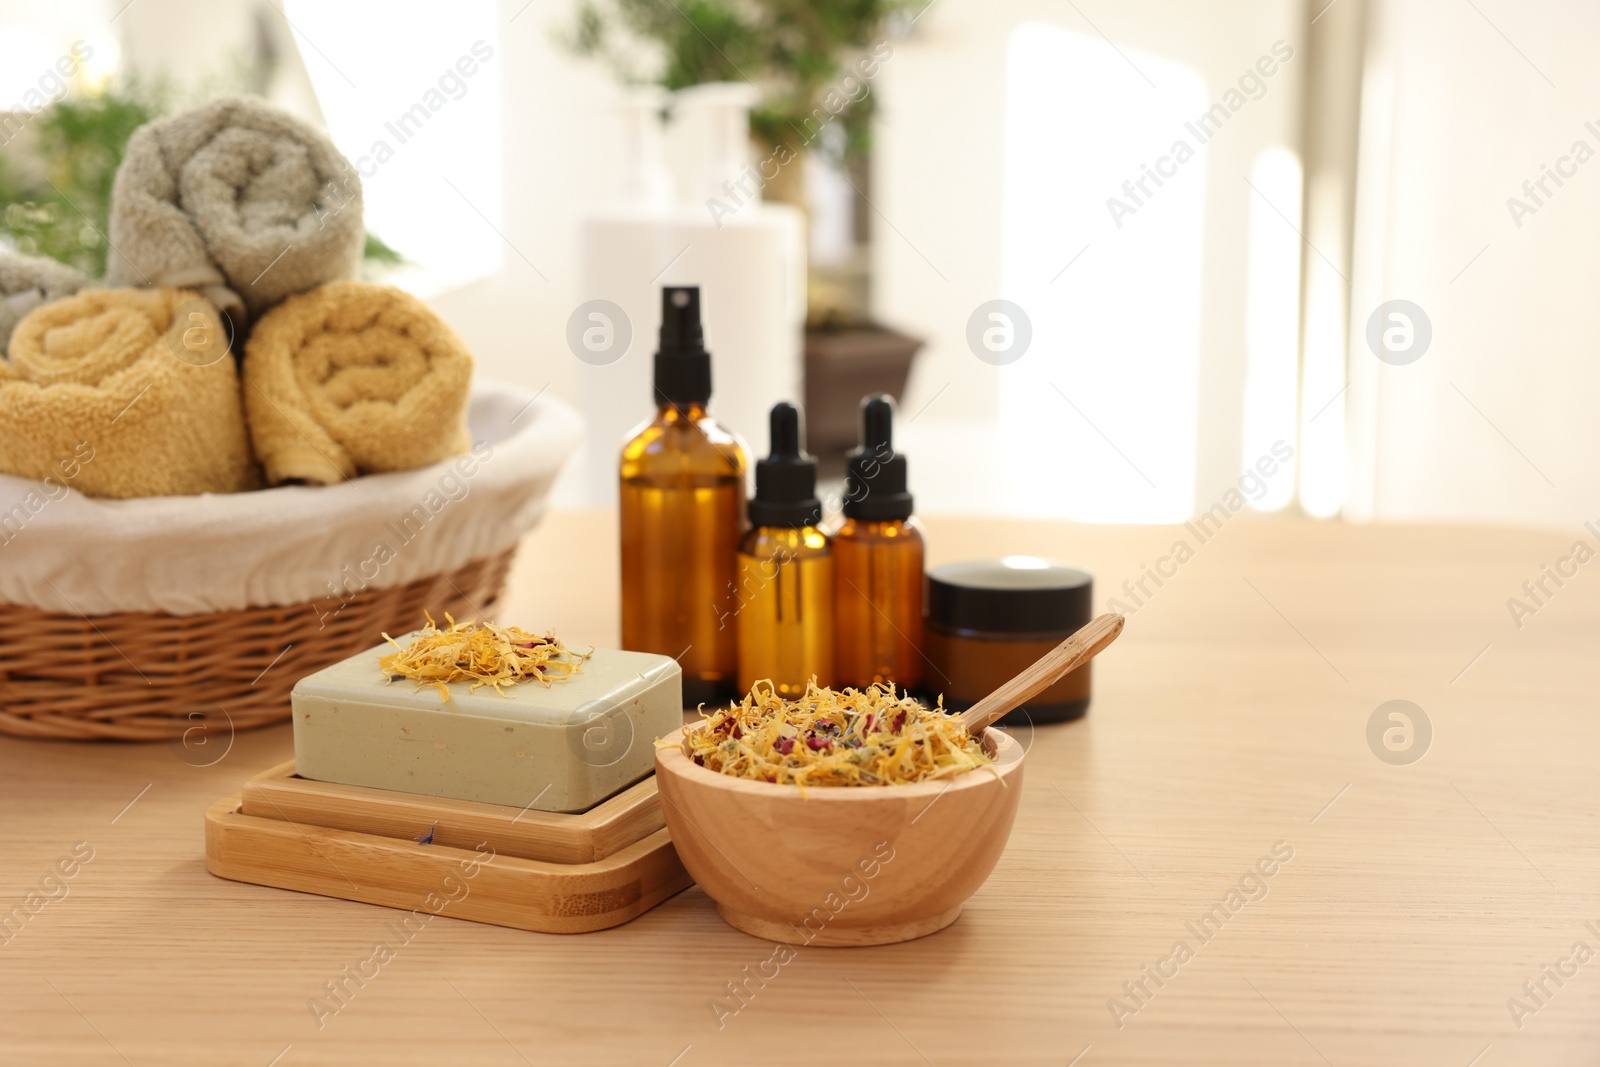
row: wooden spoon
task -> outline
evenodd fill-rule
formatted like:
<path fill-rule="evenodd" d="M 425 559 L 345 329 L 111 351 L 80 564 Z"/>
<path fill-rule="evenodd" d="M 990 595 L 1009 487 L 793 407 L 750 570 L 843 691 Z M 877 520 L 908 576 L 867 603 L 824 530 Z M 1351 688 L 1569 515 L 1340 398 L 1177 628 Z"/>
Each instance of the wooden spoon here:
<path fill-rule="evenodd" d="M 986 728 L 1072 671 L 1086 663 L 1115 640 L 1124 628 L 1125 616 L 1108 612 L 1098 617 L 1071 635 L 1044 656 L 993 691 L 962 714 L 962 722 L 972 736 L 981 738 Z"/>

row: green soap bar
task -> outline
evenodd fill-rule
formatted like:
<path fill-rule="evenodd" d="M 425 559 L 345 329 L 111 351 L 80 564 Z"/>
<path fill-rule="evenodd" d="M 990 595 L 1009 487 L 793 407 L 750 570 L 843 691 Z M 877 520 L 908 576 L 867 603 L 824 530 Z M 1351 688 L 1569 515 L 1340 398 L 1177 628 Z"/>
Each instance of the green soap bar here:
<path fill-rule="evenodd" d="M 299 680 L 292 693 L 296 771 L 307 779 L 554 812 L 580 812 L 649 774 L 654 766 L 654 740 L 682 726 L 682 670 L 676 661 L 663 655 L 597 649 L 576 674 L 546 686 L 535 681 L 469 691 L 469 682 L 449 683 L 446 701 L 432 685 L 419 689 L 406 678 L 389 681 L 379 668 L 379 657 L 394 650 L 386 643 Z M 398 639 L 405 646 L 414 634 Z"/>

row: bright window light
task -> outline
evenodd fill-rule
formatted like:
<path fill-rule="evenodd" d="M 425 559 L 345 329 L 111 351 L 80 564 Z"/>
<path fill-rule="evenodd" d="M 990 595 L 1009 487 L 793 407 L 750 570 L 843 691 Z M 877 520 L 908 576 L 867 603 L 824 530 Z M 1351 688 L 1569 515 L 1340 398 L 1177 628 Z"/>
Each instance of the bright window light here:
<path fill-rule="evenodd" d="M 1297 438 L 1297 414 L 1301 237 L 1287 220 L 1301 217 L 1301 168 L 1297 154 L 1278 146 L 1261 153 L 1252 168 L 1246 320 L 1247 361 L 1241 469 L 1253 468 L 1263 456 L 1274 458 L 1272 446 L 1281 441 L 1294 448 Z M 1294 466 L 1291 462 L 1266 482 L 1267 491 L 1250 505 L 1257 510 L 1272 511 L 1285 507 L 1294 496 Z"/>
<path fill-rule="evenodd" d="M 396 280 L 423 293 L 437 292 L 496 272 L 504 259 L 501 180 L 501 55 L 494 0 L 457 0 L 448 4 L 409 0 L 385 4 L 380 18 L 364 5 L 327 3 L 323 0 L 289 0 L 285 11 L 334 141 L 361 171 L 368 229 L 421 270 Z"/>
<path fill-rule="evenodd" d="M 1189 517 L 1194 506 L 1205 154 L 1184 124 L 1209 108 L 1205 81 L 1192 68 L 1054 26 L 1029 22 L 1014 29 L 1008 44 L 1005 108 L 1002 296 L 1022 307 L 1032 327 L 1031 346 L 1016 362 L 998 368 L 1004 463 L 997 474 L 1009 496 L 1025 513 L 1099 522 L 1173 522 Z M 1172 155 L 1180 139 L 1192 146 L 1181 162 Z M 1112 197 L 1131 210 L 1113 209 Z"/>
<path fill-rule="evenodd" d="M 103 32 L 98 35 L 90 35 L 84 42 L 93 51 L 83 63 L 81 77 L 84 88 L 91 93 L 102 92 L 120 67 L 121 51 L 119 43 L 113 34 Z"/>
<path fill-rule="evenodd" d="M 1334 243 L 1339 229 L 1338 189 L 1331 180 L 1311 184 L 1307 232 L 1319 234 L 1317 250 L 1306 259 L 1307 280 L 1304 370 L 1301 405 L 1300 498 L 1305 512 L 1321 519 L 1338 514 L 1345 501 L 1348 478 L 1345 401 L 1347 397 L 1346 310 L 1343 281 L 1333 265 L 1341 260 L 1342 249 Z"/>
<path fill-rule="evenodd" d="M 38 111 L 26 98 L 30 92 L 37 98 L 46 98 L 45 94 L 53 92 L 59 95 L 60 90 L 55 88 L 59 80 L 52 67 L 58 56 L 42 36 L 22 25 L 0 26 L 0 110 Z"/>

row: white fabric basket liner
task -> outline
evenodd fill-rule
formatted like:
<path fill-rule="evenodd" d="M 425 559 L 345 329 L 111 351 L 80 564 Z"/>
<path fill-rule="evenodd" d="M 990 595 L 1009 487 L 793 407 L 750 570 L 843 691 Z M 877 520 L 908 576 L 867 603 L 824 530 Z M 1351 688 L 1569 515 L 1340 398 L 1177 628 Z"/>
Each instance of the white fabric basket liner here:
<path fill-rule="evenodd" d="M 553 482 L 583 435 L 580 417 L 561 401 L 511 385 L 479 379 L 474 383 L 468 419 L 474 454 L 415 470 L 366 476 L 328 487 L 288 486 L 244 493 L 114 500 L 89 498 L 69 488 L 19 520 L 14 507 L 32 494 L 37 505 L 45 487 L 36 480 L 0 476 L 0 601 L 69 615 L 148 612 L 186 615 L 322 601 L 333 607 L 359 590 L 391 587 L 445 573 L 513 547 L 542 517 Z"/>

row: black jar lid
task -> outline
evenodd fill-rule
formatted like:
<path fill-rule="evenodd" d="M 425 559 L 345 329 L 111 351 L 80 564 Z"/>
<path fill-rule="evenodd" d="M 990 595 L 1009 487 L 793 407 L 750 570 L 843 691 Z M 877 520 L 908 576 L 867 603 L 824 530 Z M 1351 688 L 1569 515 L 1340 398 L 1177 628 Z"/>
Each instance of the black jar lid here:
<path fill-rule="evenodd" d="M 1087 571 L 1055 561 L 1031 556 L 1011 556 L 1000 559 L 959 562 L 936 567 L 927 576 L 928 620 L 951 628 L 983 632 L 1020 633 L 1071 632 L 1090 620 L 1092 612 L 1092 575 Z"/>

